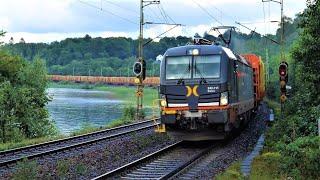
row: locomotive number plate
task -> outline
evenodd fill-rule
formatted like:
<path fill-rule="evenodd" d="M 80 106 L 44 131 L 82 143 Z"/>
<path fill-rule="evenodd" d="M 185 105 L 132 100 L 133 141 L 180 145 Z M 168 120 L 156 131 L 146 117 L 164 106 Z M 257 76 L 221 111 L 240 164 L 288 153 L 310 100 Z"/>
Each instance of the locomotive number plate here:
<path fill-rule="evenodd" d="M 208 86 L 207 88 L 207 92 L 210 93 L 215 93 L 219 90 L 219 86 Z"/>

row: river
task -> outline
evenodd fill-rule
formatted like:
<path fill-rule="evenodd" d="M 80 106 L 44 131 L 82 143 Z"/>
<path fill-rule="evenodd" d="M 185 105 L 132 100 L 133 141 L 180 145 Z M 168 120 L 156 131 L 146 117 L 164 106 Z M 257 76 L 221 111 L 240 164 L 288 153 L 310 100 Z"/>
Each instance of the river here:
<path fill-rule="evenodd" d="M 81 129 L 81 127 L 89 125 L 96 127 L 103 126 L 115 119 L 120 118 L 122 113 L 122 109 L 124 106 L 124 102 L 120 100 L 114 98 L 110 92 L 102 91 L 79 89 L 57 88 L 48 88 L 47 92 L 52 98 L 52 100 L 47 106 L 50 116 L 55 122 L 59 131 L 63 134 L 68 134 L 73 131 Z"/>

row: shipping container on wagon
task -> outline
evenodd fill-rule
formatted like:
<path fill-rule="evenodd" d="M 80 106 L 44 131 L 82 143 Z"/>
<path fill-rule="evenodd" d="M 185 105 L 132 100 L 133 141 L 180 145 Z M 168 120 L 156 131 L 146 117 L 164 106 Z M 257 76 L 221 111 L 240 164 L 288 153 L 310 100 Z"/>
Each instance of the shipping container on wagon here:
<path fill-rule="evenodd" d="M 253 68 L 254 76 L 253 81 L 254 79 L 254 85 L 255 99 L 256 103 L 258 103 L 263 100 L 263 99 L 265 95 L 265 75 L 264 64 L 260 56 L 258 56 L 254 54 L 243 54 L 242 56 L 245 58 L 252 67 Z"/>

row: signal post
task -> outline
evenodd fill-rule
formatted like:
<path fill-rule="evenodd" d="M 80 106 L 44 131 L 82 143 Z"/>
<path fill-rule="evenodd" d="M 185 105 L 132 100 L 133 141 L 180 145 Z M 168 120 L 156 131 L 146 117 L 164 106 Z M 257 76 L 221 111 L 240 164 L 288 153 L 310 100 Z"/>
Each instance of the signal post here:
<path fill-rule="evenodd" d="M 281 115 L 283 119 L 283 116 L 284 104 L 287 98 L 287 94 L 286 96 L 287 91 L 286 87 L 288 80 L 288 63 L 284 61 L 280 63 L 279 68 L 279 73 L 280 79 L 279 77 L 280 85 L 280 95 L 281 111 Z"/>
<path fill-rule="evenodd" d="M 143 99 L 143 87 L 144 89 L 143 80 L 145 79 L 146 75 L 146 64 L 143 58 L 143 48 L 144 44 L 143 39 L 143 28 L 145 23 L 144 20 L 144 11 L 143 13 L 144 7 L 145 7 L 152 4 L 159 4 L 161 0 L 140 0 L 140 24 L 138 52 L 138 59 L 136 63 L 134 64 L 133 71 L 136 76 L 135 81 L 136 85 L 137 83 L 137 88 L 136 92 L 137 100 L 136 119 L 140 120 L 140 119 L 144 118 L 142 117 Z"/>

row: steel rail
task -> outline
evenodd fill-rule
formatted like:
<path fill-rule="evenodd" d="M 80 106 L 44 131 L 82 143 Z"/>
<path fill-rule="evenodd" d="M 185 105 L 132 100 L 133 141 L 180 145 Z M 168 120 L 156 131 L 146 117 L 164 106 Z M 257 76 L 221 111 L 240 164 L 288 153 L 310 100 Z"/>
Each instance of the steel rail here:
<path fill-rule="evenodd" d="M 182 163 L 178 162 L 180 160 L 169 159 L 171 160 L 163 161 L 162 162 L 161 157 L 170 154 L 171 150 L 173 154 L 175 149 L 184 144 L 184 141 L 180 141 L 148 155 L 125 165 L 94 178 L 91 180 L 110 179 L 115 179 L 124 178 L 120 176 L 127 173 L 124 172 L 131 170 L 131 169 L 146 168 L 149 166 L 154 166 L 156 161 L 164 164 L 156 164 L 156 168 L 162 169 L 166 169 L 180 163 L 177 167 L 172 170 L 170 170 L 163 172 L 156 172 L 156 169 L 152 169 L 151 173 L 159 175 L 159 178 L 155 178 L 156 179 L 167 179 L 174 176 L 191 164 L 199 159 L 204 155 L 208 153 L 214 146 L 205 146 L 202 150 L 191 157 L 186 157 L 188 160 Z M 139 171 L 141 172 L 137 172 L 138 176 L 135 178 L 139 179 L 144 176 L 144 172 Z M 148 177 L 150 171 L 146 170 L 142 170 L 146 172 L 145 177 L 147 179 L 154 179 L 153 177 Z"/>
<path fill-rule="evenodd" d="M 15 163 L 25 158 L 30 159 L 57 152 L 72 148 L 74 148 L 90 144 L 104 140 L 105 140 L 117 137 L 128 134 L 134 132 L 150 128 L 155 126 L 154 121 L 156 119 L 151 119 L 153 120 L 148 120 L 140 122 L 122 126 L 117 127 L 103 130 L 76 136 L 50 141 L 43 143 L 13 149 L 0 152 L 0 155 L 3 156 L 10 154 L 9 157 L 12 153 L 14 155 L 15 153 L 20 151 L 35 150 L 42 147 L 49 148 L 46 146 L 52 146 L 56 144 L 59 144 L 74 140 L 79 139 L 80 142 L 76 142 L 67 146 L 57 147 L 59 148 L 54 148 L 49 150 L 36 153 L 30 153 L 30 155 L 21 155 L 21 157 L 9 159 L 9 160 L 0 161 L 0 167 L 3 166 L 13 163 Z M 99 136 L 99 134 L 103 134 L 104 133 L 108 133 L 108 135 L 107 135 L 89 140 L 84 140 L 81 138 L 89 138 L 93 136 Z M 138 126 L 137 127 L 130 130 L 126 130 L 135 126 L 136 126 Z M 111 133 L 114 131 L 123 131 L 116 133 Z"/>

